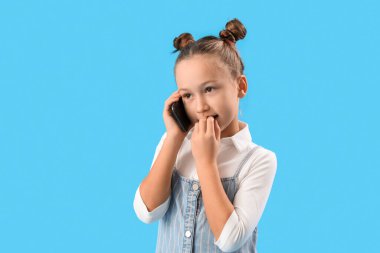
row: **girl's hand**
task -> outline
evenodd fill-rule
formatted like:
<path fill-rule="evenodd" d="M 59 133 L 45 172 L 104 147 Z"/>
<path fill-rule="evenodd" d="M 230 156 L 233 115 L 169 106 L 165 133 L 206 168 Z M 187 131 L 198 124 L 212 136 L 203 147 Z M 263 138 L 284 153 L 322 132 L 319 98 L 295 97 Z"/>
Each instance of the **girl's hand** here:
<path fill-rule="evenodd" d="M 211 116 L 207 117 L 209 118 L 200 119 L 198 123 L 195 123 L 194 129 L 192 135 L 191 141 L 192 149 L 192 153 L 195 160 L 196 164 L 206 164 L 215 163 L 216 165 L 217 159 L 217 155 L 220 143 L 220 137 L 221 133 L 219 125 L 217 121 Z"/>
<path fill-rule="evenodd" d="M 178 90 L 174 92 L 170 95 L 170 96 L 165 102 L 163 113 L 163 117 L 167 132 L 167 136 L 172 137 L 181 141 L 185 138 L 188 132 L 183 132 L 177 124 L 173 117 L 173 116 L 170 115 L 170 107 L 173 102 L 178 101 L 181 96 Z"/>

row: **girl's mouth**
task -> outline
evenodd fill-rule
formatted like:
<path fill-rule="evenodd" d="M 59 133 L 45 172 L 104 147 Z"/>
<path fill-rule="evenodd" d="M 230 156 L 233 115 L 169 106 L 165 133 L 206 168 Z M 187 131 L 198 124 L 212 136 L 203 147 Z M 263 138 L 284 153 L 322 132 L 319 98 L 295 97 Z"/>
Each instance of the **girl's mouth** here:
<path fill-rule="evenodd" d="M 217 117 L 220 115 L 212 115 L 211 118 L 212 116 L 215 120 L 219 118 Z M 198 120 L 195 122 L 199 122 L 199 118 Z M 209 115 L 208 117 L 210 117 Z"/>
<path fill-rule="evenodd" d="M 211 115 L 211 117 L 213 117 L 215 119 L 219 118 L 218 117 L 218 115 Z M 210 117 L 209 115 L 208 117 Z M 199 120 L 198 119 L 198 121 L 199 121 Z"/>

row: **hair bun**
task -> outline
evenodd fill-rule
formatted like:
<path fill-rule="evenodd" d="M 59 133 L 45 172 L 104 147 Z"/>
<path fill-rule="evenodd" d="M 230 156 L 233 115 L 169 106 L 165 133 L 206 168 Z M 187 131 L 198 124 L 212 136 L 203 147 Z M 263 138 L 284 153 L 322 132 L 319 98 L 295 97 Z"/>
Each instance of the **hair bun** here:
<path fill-rule="evenodd" d="M 229 21 L 225 26 L 225 30 L 220 31 L 219 35 L 222 40 L 229 40 L 227 41 L 234 44 L 237 41 L 243 39 L 246 35 L 247 32 L 243 24 L 237 18 L 233 18 L 235 19 Z"/>
<path fill-rule="evenodd" d="M 176 49 L 175 52 L 179 50 L 181 50 L 191 43 L 195 42 L 194 38 L 193 37 L 190 33 L 183 33 L 181 34 L 173 40 L 173 44 Z"/>

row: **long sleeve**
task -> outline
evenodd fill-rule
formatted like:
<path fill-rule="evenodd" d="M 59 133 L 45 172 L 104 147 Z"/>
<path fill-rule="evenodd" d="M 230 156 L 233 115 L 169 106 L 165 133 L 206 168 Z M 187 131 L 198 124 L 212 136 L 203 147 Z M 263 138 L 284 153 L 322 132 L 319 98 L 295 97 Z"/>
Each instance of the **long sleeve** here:
<path fill-rule="evenodd" d="M 277 168 L 277 159 L 275 153 L 262 147 L 255 156 L 246 173 L 241 172 L 242 181 L 240 181 L 239 188 L 234 199 L 234 209 L 226 223 L 217 241 L 214 240 L 214 244 L 218 246 L 222 251 L 229 252 L 239 249 L 246 241 L 253 232 L 255 228 L 258 224 L 270 194 Z"/>
<path fill-rule="evenodd" d="M 140 184 L 137 190 L 136 191 L 134 201 L 134 209 L 137 216 L 141 221 L 148 224 L 160 219 L 164 216 L 169 206 L 170 202 L 170 194 L 167 200 L 159 206 L 157 207 L 153 210 L 149 212 L 145 204 L 142 199 L 140 192 Z M 162 146 L 167 134 L 165 132 L 156 148 L 153 160 L 150 169 L 153 165 L 162 147 Z"/>

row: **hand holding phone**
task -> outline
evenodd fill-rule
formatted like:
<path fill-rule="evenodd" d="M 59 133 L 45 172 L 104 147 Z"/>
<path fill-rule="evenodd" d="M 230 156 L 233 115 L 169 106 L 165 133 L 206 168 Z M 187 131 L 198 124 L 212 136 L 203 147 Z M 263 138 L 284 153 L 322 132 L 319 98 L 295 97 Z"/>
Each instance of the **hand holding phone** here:
<path fill-rule="evenodd" d="M 186 137 L 187 134 L 186 129 L 188 130 L 193 125 L 187 126 L 191 120 L 187 116 L 185 110 L 182 100 L 181 95 L 178 90 L 172 93 L 165 101 L 163 113 L 163 117 L 166 129 L 167 135 L 173 137 L 177 140 L 180 140 Z"/>
<path fill-rule="evenodd" d="M 191 121 L 186 113 L 184 105 L 182 99 L 182 97 L 181 96 L 178 100 L 178 101 L 173 102 L 170 106 L 170 114 L 175 120 L 177 124 L 183 132 L 187 132 L 188 131 L 191 124 Z"/>

